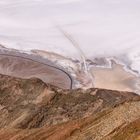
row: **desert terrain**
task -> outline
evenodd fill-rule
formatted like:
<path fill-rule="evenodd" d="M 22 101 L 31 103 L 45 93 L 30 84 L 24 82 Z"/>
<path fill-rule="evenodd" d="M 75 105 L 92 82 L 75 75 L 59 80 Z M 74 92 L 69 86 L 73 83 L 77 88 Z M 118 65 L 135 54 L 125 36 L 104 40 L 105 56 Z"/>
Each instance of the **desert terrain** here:
<path fill-rule="evenodd" d="M 130 92 L 121 92 L 117 91 L 93 88 L 86 90 L 79 89 L 75 90 L 64 90 L 51 85 L 47 84 L 36 78 L 26 79 L 15 78 L 10 76 L 0 75 L 0 140 L 94 140 L 139 140 L 140 136 L 140 96 L 134 93 Z"/>
<path fill-rule="evenodd" d="M 140 0 L 47 0 L 0 0 L 0 140 L 140 140 L 140 46 L 140 11 Z"/>
<path fill-rule="evenodd" d="M 14 51 L 0 51 L 0 73 L 5 75 L 9 75 L 14 77 L 25 78 L 23 79 L 33 78 L 35 77 L 40 79 L 45 82 L 59 87 L 65 89 L 72 89 L 73 80 L 71 76 L 70 76 L 68 72 L 56 65 L 55 65 L 46 59 L 45 60 L 41 57 L 33 56 L 25 53 L 21 53 Z"/>
<path fill-rule="evenodd" d="M 112 61 L 111 68 L 99 67 L 95 67 L 95 66 L 91 68 L 91 72 L 94 77 L 94 86 L 100 88 L 110 89 L 123 91 L 127 91 L 134 92 L 139 94 L 140 92 L 140 77 L 133 73 L 125 70 L 123 65 L 119 64 L 118 64 L 114 61 Z"/>

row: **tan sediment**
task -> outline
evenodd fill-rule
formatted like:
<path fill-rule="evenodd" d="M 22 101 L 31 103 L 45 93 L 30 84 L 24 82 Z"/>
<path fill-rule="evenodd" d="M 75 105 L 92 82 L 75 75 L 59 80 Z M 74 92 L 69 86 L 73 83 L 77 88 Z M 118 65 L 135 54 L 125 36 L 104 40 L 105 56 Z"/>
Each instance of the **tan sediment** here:
<path fill-rule="evenodd" d="M 26 111 L 21 114 L 20 115 L 17 119 L 16 119 L 10 124 L 9 125 L 11 128 L 17 125 L 26 119 L 26 118 L 29 114 L 28 111 Z"/>
<path fill-rule="evenodd" d="M 37 97 L 33 102 L 34 104 L 38 104 L 44 101 L 42 100 L 46 97 L 45 101 L 46 99 L 46 103 L 48 101 L 49 102 L 55 95 L 56 94 L 52 91 L 47 89 L 43 89 L 45 90 L 38 96 Z"/>
<path fill-rule="evenodd" d="M 137 94 L 140 90 L 140 86 L 139 88 L 136 84 L 140 84 L 140 78 L 135 76 L 135 75 L 129 72 L 125 71 L 122 65 L 118 64 L 113 61 L 112 64 L 112 68 L 107 68 L 95 67 L 91 68 L 91 71 L 94 76 L 94 86 L 98 88 L 110 89 L 115 90 L 128 91 L 133 92 L 137 92 Z"/>
<path fill-rule="evenodd" d="M 56 67 L 52 67 L 39 62 L 28 59 L 24 59 L 23 57 L 16 57 L 16 54 L 15 57 L 6 55 L 0 55 L 0 73 L 2 74 L 16 77 L 21 78 L 27 79 L 32 78 L 38 78 L 45 82 L 45 83 L 49 83 L 58 87 L 65 89 L 69 89 L 71 84 L 71 80 L 70 79 L 67 75 L 67 74 L 60 70 L 55 68 Z M 47 59 L 46 62 L 47 64 Z"/>

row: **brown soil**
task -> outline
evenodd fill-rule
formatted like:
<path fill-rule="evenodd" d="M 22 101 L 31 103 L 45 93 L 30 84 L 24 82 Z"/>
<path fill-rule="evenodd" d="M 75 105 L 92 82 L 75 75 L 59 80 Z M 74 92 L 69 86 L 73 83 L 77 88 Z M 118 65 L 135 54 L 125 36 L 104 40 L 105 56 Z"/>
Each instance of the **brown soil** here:
<path fill-rule="evenodd" d="M 29 79 L 25 79 L 15 78 L 8 76 L 0 75 L 0 140 L 67 140 L 107 140 L 138 140 L 140 136 L 140 96 L 136 94 L 129 92 L 122 92 L 110 90 L 100 89 L 95 88 L 86 90 L 76 89 L 78 90 L 63 90 L 54 86 L 46 84 L 40 80 L 35 78 Z"/>

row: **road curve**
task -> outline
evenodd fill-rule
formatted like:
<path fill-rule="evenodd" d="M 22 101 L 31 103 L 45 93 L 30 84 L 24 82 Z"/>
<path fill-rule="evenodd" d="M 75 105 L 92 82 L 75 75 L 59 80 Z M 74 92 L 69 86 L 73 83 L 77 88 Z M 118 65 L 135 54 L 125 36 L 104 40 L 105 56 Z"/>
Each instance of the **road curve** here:
<path fill-rule="evenodd" d="M 69 89 L 72 89 L 73 87 L 73 80 L 70 74 L 61 68 L 60 68 L 56 66 L 54 66 L 50 64 L 44 63 L 46 62 L 41 62 L 37 60 L 35 60 L 31 58 L 25 57 L 21 55 L 21 56 L 14 54 L 0 53 L 1 56 L 7 56 L 17 58 L 22 58 L 23 59 L 32 61 L 42 65 L 50 67 L 58 70 L 59 71 L 63 72 L 68 78 L 70 81 Z"/>

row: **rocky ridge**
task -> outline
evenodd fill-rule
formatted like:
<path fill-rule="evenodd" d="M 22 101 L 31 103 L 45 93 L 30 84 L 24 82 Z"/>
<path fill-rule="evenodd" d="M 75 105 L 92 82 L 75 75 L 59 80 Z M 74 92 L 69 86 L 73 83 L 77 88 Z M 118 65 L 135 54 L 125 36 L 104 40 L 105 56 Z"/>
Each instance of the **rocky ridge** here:
<path fill-rule="evenodd" d="M 0 75 L 0 140 L 94 140 L 139 140 L 140 136 L 140 96 L 136 94 L 129 92 L 125 92 L 109 90 L 101 89 L 94 88 L 85 90 L 80 89 L 74 90 L 63 90 L 54 86 L 45 83 L 38 79 L 34 78 L 28 80 L 2 75 Z"/>

